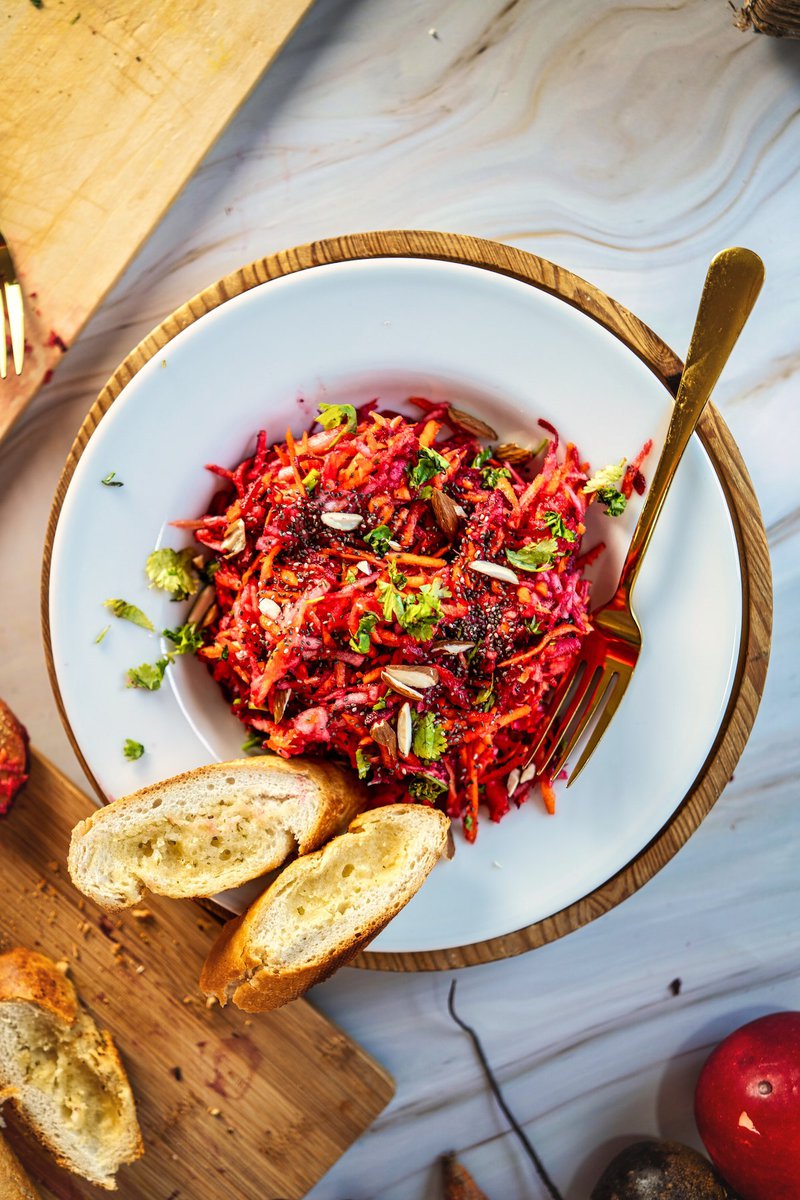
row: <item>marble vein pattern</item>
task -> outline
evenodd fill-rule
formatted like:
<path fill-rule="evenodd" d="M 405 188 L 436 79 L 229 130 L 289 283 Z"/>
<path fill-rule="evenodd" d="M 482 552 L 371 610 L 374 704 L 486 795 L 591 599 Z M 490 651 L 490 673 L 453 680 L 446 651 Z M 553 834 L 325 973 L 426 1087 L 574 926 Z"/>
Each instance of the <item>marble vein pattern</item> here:
<path fill-rule="evenodd" d="M 759 495 L 771 543 L 776 601 L 772 663 L 759 719 L 734 778 L 703 827 L 660 875 L 620 908 L 560 942 L 521 958 L 458 973 L 458 1008 L 480 1030 L 508 1097 L 567 1200 L 584 1200 L 611 1154 L 638 1136 L 663 1135 L 699 1145 L 691 1114 L 692 1083 L 710 1046 L 746 1019 L 778 1008 L 800 1008 L 799 735 L 800 475 L 798 471 L 800 354 L 800 46 L 737 32 L 726 0 L 406 0 L 320 0 L 0 450 L 1 691 L 30 727 L 37 745 L 79 783 L 79 769 L 60 726 L 44 668 L 36 601 L 45 524 L 58 475 L 82 416 L 119 360 L 161 318 L 209 282 L 262 254 L 320 237 L 366 228 L 421 227 L 490 236 L 542 254 L 592 280 L 636 312 L 680 353 L 685 349 L 707 261 L 726 244 L 750 245 L 765 260 L 768 284 L 718 389 L 717 400 L 741 447 Z M 399 1088 L 393 1105 L 311 1193 L 312 1200 L 414 1200 L 439 1196 L 434 1159 L 454 1148 L 492 1200 L 537 1200 L 543 1194 L 487 1092 L 468 1040 L 446 1016 L 449 975 L 396 976 L 346 970 L 314 992 L 313 1000 L 393 1072 Z M 162 448 L 153 467 L 169 470 L 169 448 Z"/>

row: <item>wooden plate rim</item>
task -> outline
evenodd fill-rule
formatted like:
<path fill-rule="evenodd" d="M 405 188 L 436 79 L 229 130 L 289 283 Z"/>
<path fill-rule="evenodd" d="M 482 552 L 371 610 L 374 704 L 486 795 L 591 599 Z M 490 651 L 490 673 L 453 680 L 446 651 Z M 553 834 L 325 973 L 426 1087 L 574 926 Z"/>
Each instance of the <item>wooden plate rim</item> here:
<path fill-rule="evenodd" d="M 672 858 L 710 811 L 731 776 L 751 730 L 763 690 L 768 663 L 772 621 L 772 584 L 766 536 L 755 492 L 736 443 L 717 410 L 710 404 L 697 430 L 725 492 L 737 542 L 742 578 L 742 631 L 739 657 L 731 696 L 714 744 L 685 798 L 655 837 L 615 875 L 584 897 L 551 916 L 508 934 L 453 948 L 414 952 L 362 952 L 352 965 L 374 969 L 406 971 L 454 969 L 509 957 L 548 943 L 602 915 L 634 893 Z M 633 314 L 590 283 L 545 259 L 501 243 L 462 235 L 425 231 L 398 230 L 363 233 L 309 243 L 259 259 L 214 283 L 167 317 L 124 359 L 98 395 L 75 438 L 57 485 L 46 532 L 41 587 L 41 615 L 47 669 L 63 725 L 83 770 L 101 801 L 105 798 L 76 741 L 65 710 L 54 668 L 49 622 L 49 586 L 53 541 L 64 497 L 78 461 L 104 414 L 133 376 L 179 332 L 226 301 L 258 285 L 295 272 L 344 261 L 386 257 L 438 259 L 493 271 L 532 285 L 572 305 L 602 325 L 647 365 L 674 397 L 683 365 L 673 351 Z"/>

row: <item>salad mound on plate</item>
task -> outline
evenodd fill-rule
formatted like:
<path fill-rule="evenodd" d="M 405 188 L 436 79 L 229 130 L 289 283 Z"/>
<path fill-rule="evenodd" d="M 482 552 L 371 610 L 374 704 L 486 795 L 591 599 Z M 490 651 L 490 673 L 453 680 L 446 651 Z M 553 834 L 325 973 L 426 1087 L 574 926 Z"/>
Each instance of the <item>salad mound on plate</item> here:
<path fill-rule="evenodd" d="M 476 838 L 480 804 L 496 822 L 538 786 L 550 811 L 555 807 L 551 780 L 523 767 L 551 690 L 569 669 L 590 626 L 585 566 L 603 546 L 582 552 L 585 512 L 595 502 L 617 516 L 632 488 L 643 489 L 640 459 L 606 468 L 593 477 L 573 444 L 562 445 L 553 427 L 540 421 L 545 436 L 533 450 L 482 445 L 497 436 L 482 421 L 451 407 L 414 397 L 417 420 L 367 404 L 322 405 L 315 430 L 270 446 L 265 431 L 258 434 L 255 452 L 234 469 L 208 468 L 225 481 L 202 520 L 185 523 L 209 554 L 215 602 L 205 618 L 198 653 L 250 732 L 249 748 L 283 755 L 335 756 L 350 763 L 369 786 L 374 805 L 409 799 L 437 806 L 461 820 L 468 840 Z"/>

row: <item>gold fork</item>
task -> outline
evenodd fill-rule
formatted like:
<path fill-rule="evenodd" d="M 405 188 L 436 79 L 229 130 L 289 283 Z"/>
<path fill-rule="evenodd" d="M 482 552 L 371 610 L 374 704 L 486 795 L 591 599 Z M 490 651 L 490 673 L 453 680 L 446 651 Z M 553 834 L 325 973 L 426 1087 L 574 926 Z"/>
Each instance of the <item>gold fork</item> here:
<path fill-rule="evenodd" d="M 537 775 L 553 778 L 560 773 L 595 714 L 599 716 L 567 786 L 575 781 L 593 753 L 620 704 L 636 665 L 642 642 L 641 630 L 632 606 L 632 594 L 640 568 L 674 474 L 703 410 L 759 294 L 764 278 L 763 262 L 755 253 L 743 248 L 730 248 L 718 253 L 709 266 L 681 379 L 663 449 L 628 550 L 614 597 L 591 615 L 592 629 L 582 643 L 579 657 L 572 670 L 557 687 L 549 703 L 546 723 L 526 762 L 535 764 Z"/>
<path fill-rule="evenodd" d="M 21 287 L 18 282 L 12 259 L 3 235 L 0 232 L 0 280 L 5 285 L 0 291 L 0 378 L 5 379 L 7 375 L 7 350 L 6 309 L 15 373 L 20 376 L 23 364 L 25 340 L 24 327 L 24 310 Z M 5 298 L 5 306 L 3 302 L 3 291 Z"/>

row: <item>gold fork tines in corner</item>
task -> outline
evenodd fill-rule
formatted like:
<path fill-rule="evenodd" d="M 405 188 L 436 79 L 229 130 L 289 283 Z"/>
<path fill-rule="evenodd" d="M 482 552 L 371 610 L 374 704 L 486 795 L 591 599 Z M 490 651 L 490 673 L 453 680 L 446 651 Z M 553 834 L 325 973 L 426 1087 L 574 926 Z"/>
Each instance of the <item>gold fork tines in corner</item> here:
<path fill-rule="evenodd" d="M 6 242 L 0 232 L 0 281 L 3 285 L 0 289 L 0 378 L 6 379 L 7 373 L 7 337 L 6 320 L 8 323 L 14 368 L 17 375 L 21 374 L 23 365 L 25 341 L 24 324 L 24 309 L 21 290 Z"/>

